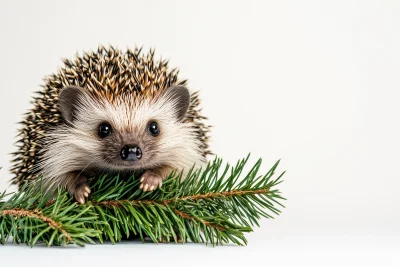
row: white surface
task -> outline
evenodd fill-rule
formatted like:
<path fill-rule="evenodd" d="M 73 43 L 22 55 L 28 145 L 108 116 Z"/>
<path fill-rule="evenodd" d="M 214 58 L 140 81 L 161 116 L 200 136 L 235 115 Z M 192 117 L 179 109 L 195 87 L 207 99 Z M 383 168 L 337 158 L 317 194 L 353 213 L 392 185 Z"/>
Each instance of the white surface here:
<path fill-rule="evenodd" d="M 72 57 L 75 52 L 95 48 L 99 44 L 110 44 L 123 48 L 137 44 L 157 48 L 158 55 L 171 59 L 171 65 L 181 68 L 181 77 L 188 78 L 191 87 L 200 90 L 205 114 L 214 126 L 212 134 L 212 149 L 231 163 L 251 152 L 253 163 L 259 156 L 264 159 L 263 171 L 267 170 L 278 157 L 282 159 L 280 170 L 288 171 L 280 188 L 288 199 L 283 215 L 272 221 L 267 221 L 249 237 L 250 245 L 244 248 L 229 246 L 212 249 L 201 245 L 182 246 L 125 244 L 114 246 L 91 246 L 84 249 L 65 248 L 39 249 L 10 246 L 0 247 L 0 260 L 34 262 L 35 257 L 66 265 L 99 263 L 146 264 L 150 262 L 173 265 L 204 265 L 205 261 L 235 266 L 248 265 L 247 258 L 255 265 L 350 266 L 399 266 L 400 222 L 400 177 L 398 168 L 400 145 L 399 107 L 400 39 L 400 1 L 311 1 L 176 1 L 1 1 L 0 6 L 1 61 L 0 68 L 0 111 L 2 124 L 0 134 L 0 163 L 4 168 L 0 173 L 0 190 L 5 190 L 11 177 L 7 171 L 17 125 L 29 104 L 33 92 L 40 89 L 42 77 L 57 70 L 63 57 Z"/>
<path fill-rule="evenodd" d="M 199 244 L 155 244 L 136 242 L 123 242 L 117 245 L 108 244 L 104 245 L 87 246 L 83 249 L 78 247 L 57 248 L 37 247 L 32 249 L 24 245 L 8 245 L 1 248 L 0 253 L 4 266 L 56 266 L 62 267 L 67 266 L 136 266 L 145 264 L 147 266 L 198 266 L 202 267 L 207 266 L 306 266 L 317 267 L 324 266 L 328 267 L 347 266 L 373 266 L 398 267 L 400 263 L 399 247 L 398 240 L 387 237 L 363 237 L 355 238 L 322 236 L 311 238 L 307 236 L 295 237 L 270 237 L 263 239 L 257 237 L 251 238 L 250 243 L 247 247 L 239 247 L 231 245 L 216 248 Z"/>

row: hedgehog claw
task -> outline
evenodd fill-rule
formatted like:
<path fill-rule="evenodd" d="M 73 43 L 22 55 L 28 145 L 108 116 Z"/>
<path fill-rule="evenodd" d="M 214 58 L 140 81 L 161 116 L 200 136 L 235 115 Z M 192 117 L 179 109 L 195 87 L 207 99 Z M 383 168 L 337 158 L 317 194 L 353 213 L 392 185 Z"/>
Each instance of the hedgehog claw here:
<path fill-rule="evenodd" d="M 141 184 L 139 188 L 143 190 L 144 192 L 151 191 L 155 190 L 156 188 L 161 187 L 162 183 L 162 177 L 159 175 L 155 173 L 150 171 L 146 171 L 142 176 L 140 180 L 141 182 Z"/>
<path fill-rule="evenodd" d="M 87 186 L 85 186 L 84 189 L 85 193 L 90 194 L 91 192 L 90 188 Z"/>
<path fill-rule="evenodd" d="M 78 197 L 77 200 L 78 203 L 83 204 L 84 204 L 85 201 L 83 197 Z"/>
<path fill-rule="evenodd" d="M 76 186 L 73 194 L 75 199 L 78 203 L 83 204 L 85 203 L 85 197 L 86 199 L 89 195 L 91 191 L 89 187 L 86 183 L 86 178 L 82 177 L 79 177 L 80 180 Z"/>

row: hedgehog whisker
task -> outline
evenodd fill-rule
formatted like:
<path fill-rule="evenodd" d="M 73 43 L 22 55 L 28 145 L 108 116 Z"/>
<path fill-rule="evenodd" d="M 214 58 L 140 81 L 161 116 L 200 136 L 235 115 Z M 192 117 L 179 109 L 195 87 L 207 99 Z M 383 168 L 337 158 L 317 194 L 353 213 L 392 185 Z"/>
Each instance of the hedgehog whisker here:
<path fill-rule="evenodd" d="M 80 171 L 78 175 L 75 177 L 77 178 L 82 174 L 89 165 L 93 162 L 95 158 L 94 158 L 81 170 L 83 171 Z"/>

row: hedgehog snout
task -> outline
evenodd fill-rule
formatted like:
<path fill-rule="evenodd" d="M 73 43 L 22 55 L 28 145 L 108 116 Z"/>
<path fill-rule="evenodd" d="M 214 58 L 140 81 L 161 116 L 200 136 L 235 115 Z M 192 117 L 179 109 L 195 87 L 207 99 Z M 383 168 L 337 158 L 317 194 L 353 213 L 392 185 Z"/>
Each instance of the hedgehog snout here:
<path fill-rule="evenodd" d="M 142 157 L 142 150 L 136 145 L 126 145 L 121 149 L 120 156 L 122 160 L 132 161 L 136 161 L 141 159 L 140 158 Z"/>

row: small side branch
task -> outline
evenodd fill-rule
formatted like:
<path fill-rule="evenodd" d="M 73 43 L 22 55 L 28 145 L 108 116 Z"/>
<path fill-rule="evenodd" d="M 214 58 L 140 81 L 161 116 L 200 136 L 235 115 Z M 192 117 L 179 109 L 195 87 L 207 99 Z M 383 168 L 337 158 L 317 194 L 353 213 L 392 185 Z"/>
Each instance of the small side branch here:
<path fill-rule="evenodd" d="M 8 209 L 10 210 L 6 210 L 0 211 L 0 215 L 5 215 L 17 217 L 26 217 L 35 218 L 40 220 L 44 222 L 51 227 L 52 227 L 60 231 L 66 238 L 68 243 L 72 241 L 72 238 L 68 232 L 64 229 L 63 228 L 61 224 L 48 217 L 44 216 L 40 210 L 34 209 L 36 210 L 15 209 Z"/>
<path fill-rule="evenodd" d="M 202 219 L 191 216 L 189 214 L 182 212 L 178 210 L 174 210 L 174 213 L 180 216 L 180 217 L 194 221 L 198 221 L 207 226 L 212 227 L 210 228 L 215 228 L 221 231 L 225 231 L 226 229 L 223 227 L 219 225 L 211 223 Z"/>

